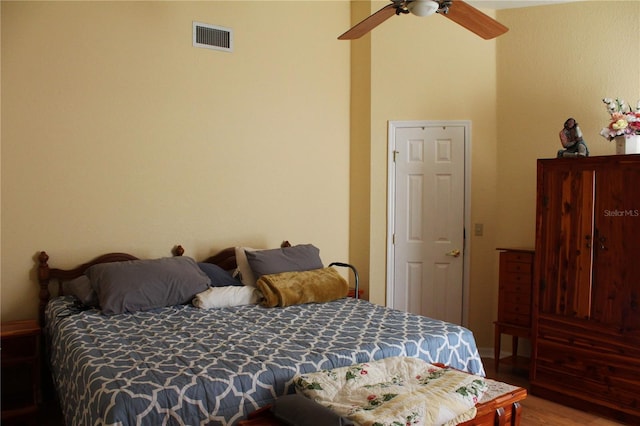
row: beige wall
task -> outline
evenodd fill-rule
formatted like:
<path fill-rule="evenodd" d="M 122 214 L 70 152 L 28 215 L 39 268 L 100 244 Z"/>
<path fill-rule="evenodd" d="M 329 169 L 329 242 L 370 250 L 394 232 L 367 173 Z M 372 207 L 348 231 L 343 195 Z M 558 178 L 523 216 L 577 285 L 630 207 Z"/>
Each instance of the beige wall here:
<path fill-rule="evenodd" d="M 608 114 L 601 100 L 605 97 L 622 98 L 635 105 L 640 98 L 640 0 L 616 2 L 592 1 L 500 11 L 498 16 L 503 23 L 511 28 L 508 34 L 498 40 L 498 183 L 499 203 L 497 211 L 498 222 L 497 243 L 504 246 L 535 246 L 535 190 L 537 158 L 553 158 L 561 147 L 558 134 L 567 118 L 574 117 L 580 126 L 591 155 L 610 155 L 615 153 L 615 146 L 599 135 L 600 129 L 608 124 Z"/>
<path fill-rule="evenodd" d="M 67 268 L 105 251 L 127 251 L 142 257 L 168 256 L 174 244 L 183 244 L 188 254 L 199 259 L 227 246 L 243 244 L 259 247 L 275 247 L 285 238 L 294 243 L 312 242 L 320 248 L 324 262 L 348 259 L 349 166 L 349 44 L 335 39 L 349 24 L 348 2 L 2 2 L 2 320 L 36 317 L 37 291 L 33 260 L 40 249 L 48 251 L 52 264 Z M 233 54 L 192 47 L 192 20 L 225 26 L 235 31 L 235 49 Z"/>
<path fill-rule="evenodd" d="M 557 134 L 567 116 L 577 117 L 593 155 L 613 153 L 613 147 L 597 134 L 608 118 L 600 100 L 603 96 L 640 98 L 640 2 L 584 2 L 494 12 L 497 18 L 512 29 L 496 41 L 484 41 L 442 17 L 393 16 L 367 38 L 352 43 L 335 40 L 350 25 L 348 2 L 270 2 L 22 3 L 2 2 L 2 320 L 35 316 L 36 289 L 32 257 L 43 248 L 68 266 L 105 251 L 124 250 L 143 256 L 166 256 L 174 243 L 184 244 L 189 255 L 200 258 L 228 245 L 274 246 L 284 239 L 318 244 L 325 262 L 347 257 L 359 267 L 372 301 L 385 304 L 386 190 L 387 121 L 392 120 L 471 120 L 472 167 L 471 222 L 484 224 L 484 237 L 471 237 L 471 294 L 469 324 L 481 347 L 490 347 L 497 303 L 497 246 L 533 244 L 535 203 L 535 158 L 552 157 L 560 146 Z M 237 50 L 231 54 L 191 48 L 191 20 L 234 27 Z M 371 4 L 354 3 L 354 20 L 387 4 L 377 0 Z"/>

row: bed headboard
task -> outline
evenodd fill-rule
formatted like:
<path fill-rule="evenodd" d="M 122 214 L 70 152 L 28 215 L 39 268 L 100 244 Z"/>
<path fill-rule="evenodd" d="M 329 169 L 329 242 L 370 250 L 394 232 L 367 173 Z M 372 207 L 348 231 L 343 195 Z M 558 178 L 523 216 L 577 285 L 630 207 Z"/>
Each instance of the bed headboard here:
<path fill-rule="evenodd" d="M 226 270 L 233 270 L 237 268 L 236 258 L 235 253 L 235 247 L 230 247 L 220 251 L 216 254 L 209 257 L 201 262 L 215 264 Z"/>
<path fill-rule="evenodd" d="M 116 252 L 101 255 L 88 262 L 82 264 L 72 269 L 62 269 L 48 267 L 49 256 L 45 251 L 41 251 L 37 259 L 37 272 L 39 285 L 40 289 L 39 294 L 39 317 L 40 325 L 44 327 L 44 312 L 47 304 L 52 295 L 50 285 L 54 285 L 56 295 L 63 295 L 63 283 L 79 277 L 85 273 L 88 268 L 96 264 L 114 262 L 134 260 L 139 260 L 139 258 L 128 253 Z M 234 270 L 237 266 L 235 252 L 235 247 L 228 247 L 209 257 L 202 261 L 203 262 L 215 264 L 226 270 Z M 173 256 L 182 256 L 186 250 L 180 245 L 175 245 L 172 250 Z M 292 245 L 287 241 L 283 241 L 280 247 L 289 247 Z"/>
<path fill-rule="evenodd" d="M 39 297 L 39 317 L 40 325 L 44 327 L 44 313 L 46 305 L 51 296 L 50 285 L 51 280 L 55 280 L 57 285 L 56 294 L 63 294 L 63 282 L 82 276 L 88 268 L 96 264 L 140 259 L 127 253 L 110 253 L 99 256 L 88 262 L 67 270 L 55 268 L 50 268 L 48 264 L 49 256 L 45 251 L 41 251 L 38 257 L 38 279 L 40 288 Z"/>
<path fill-rule="evenodd" d="M 63 295 L 63 283 L 79 277 L 85 273 L 88 268 L 96 264 L 135 260 L 139 260 L 139 258 L 131 254 L 120 252 L 107 253 L 99 256 L 89 261 L 71 269 L 62 269 L 48 267 L 49 256 L 45 251 L 41 251 L 38 257 L 37 273 L 40 290 L 39 293 L 39 317 L 40 325 L 44 327 L 44 313 L 46 305 L 51 297 L 51 289 L 50 285 L 54 285 L 55 294 L 59 295 Z M 184 252 L 183 246 L 177 245 L 172 250 L 173 256 L 182 256 Z"/>

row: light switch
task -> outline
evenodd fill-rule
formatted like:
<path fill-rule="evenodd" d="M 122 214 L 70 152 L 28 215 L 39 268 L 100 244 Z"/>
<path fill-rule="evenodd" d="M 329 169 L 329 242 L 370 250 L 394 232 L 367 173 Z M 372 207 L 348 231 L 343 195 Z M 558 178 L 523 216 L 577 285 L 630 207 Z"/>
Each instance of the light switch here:
<path fill-rule="evenodd" d="M 474 226 L 474 235 L 477 236 L 483 236 L 483 224 L 481 223 L 476 223 Z"/>

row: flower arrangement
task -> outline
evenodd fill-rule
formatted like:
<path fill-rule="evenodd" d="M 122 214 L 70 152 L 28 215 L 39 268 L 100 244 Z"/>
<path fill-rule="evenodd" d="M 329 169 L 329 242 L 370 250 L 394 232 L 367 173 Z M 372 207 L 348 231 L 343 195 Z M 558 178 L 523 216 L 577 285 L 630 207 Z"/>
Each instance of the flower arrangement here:
<path fill-rule="evenodd" d="M 622 136 L 629 137 L 633 135 L 640 135 L 640 99 L 638 102 L 635 111 L 627 105 L 625 101 L 617 98 L 614 100 L 610 98 L 604 98 L 603 101 L 606 105 L 610 116 L 610 121 L 609 125 L 601 130 L 600 134 L 611 142 L 616 136 Z"/>

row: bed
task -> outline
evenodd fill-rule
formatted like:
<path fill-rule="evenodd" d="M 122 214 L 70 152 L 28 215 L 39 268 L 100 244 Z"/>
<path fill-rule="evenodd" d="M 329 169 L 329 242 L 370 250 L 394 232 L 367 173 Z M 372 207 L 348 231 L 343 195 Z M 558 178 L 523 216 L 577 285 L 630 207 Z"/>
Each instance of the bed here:
<path fill-rule="evenodd" d="M 343 297 L 316 303 L 295 303 L 288 306 L 266 307 L 259 303 L 204 309 L 185 302 L 145 309 L 105 314 L 106 307 L 92 307 L 64 291 L 67 283 L 82 279 L 98 265 L 136 263 L 140 259 L 125 253 L 109 253 L 67 270 L 49 267 L 49 255 L 42 251 L 38 258 L 38 277 L 40 285 L 40 314 L 45 333 L 48 364 L 66 424 L 73 425 L 236 425 L 250 413 L 273 402 L 280 396 L 294 392 L 293 378 L 297 375 L 396 356 L 416 357 L 431 363 L 439 363 L 467 372 L 484 376 L 484 371 L 472 333 L 464 327 L 383 307 L 354 297 Z M 231 247 L 196 264 L 211 264 L 229 272 L 240 269 L 236 248 Z M 188 258 L 178 245 L 174 253 L 176 258 Z"/>

